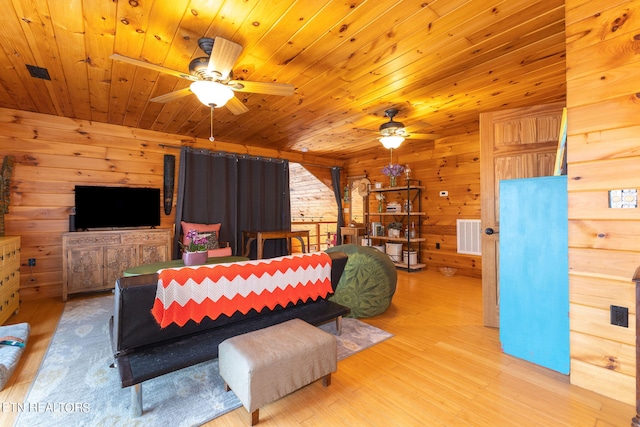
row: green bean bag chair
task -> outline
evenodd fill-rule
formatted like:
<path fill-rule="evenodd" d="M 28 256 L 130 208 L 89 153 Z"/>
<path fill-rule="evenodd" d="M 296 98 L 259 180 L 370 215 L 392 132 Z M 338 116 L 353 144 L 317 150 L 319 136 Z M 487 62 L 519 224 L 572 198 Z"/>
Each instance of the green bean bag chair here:
<path fill-rule="evenodd" d="M 334 295 L 329 298 L 330 300 L 350 308 L 351 312 L 349 316 L 357 318 L 374 316 L 385 312 L 391 303 L 392 298 L 395 292 L 397 281 L 397 272 L 393 263 L 387 255 L 371 247 L 352 244 L 347 244 L 328 248 L 325 252 L 345 252 L 348 256 L 348 261 Z"/>

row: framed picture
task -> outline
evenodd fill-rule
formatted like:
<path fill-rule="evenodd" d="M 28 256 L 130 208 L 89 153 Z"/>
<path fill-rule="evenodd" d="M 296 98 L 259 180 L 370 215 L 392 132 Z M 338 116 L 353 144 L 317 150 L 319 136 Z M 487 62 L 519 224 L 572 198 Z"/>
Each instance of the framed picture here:
<path fill-rule="evenodd" d="M 563 108 L 557 151 L 554 172 L 554 176 L 567 175 L 566 156 L 567 130 L 567 107 Z"/>
<path fill-rule="evenodd" d="M 383 236 L 384 234 L 384 228 L 381 222 L 372 222 L 371 225 L 371 235 L 374 236 Z M 382 231 L 382 234 L 378 234 L 381 233 Z"/>

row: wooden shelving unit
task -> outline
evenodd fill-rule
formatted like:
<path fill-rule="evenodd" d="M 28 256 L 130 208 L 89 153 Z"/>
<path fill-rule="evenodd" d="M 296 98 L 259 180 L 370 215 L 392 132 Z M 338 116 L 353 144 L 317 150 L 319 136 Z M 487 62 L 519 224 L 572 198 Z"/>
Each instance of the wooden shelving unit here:
<path fill-rule="evenodd" d="M 367 199 L 365 215 L 369 222 L 369 226 L 366 231 L 366 237 L 374 241 L 382 243 L 402 243 L 402 262 L 394 261 L 394 266 L 411 271 L 417 271 L 426 267 L 426 264 L 420 262 L 421 245 L 426 239 L 421 237 L 421 224 L 420 217 L 427 215 L 422 210 L 422 200 L 421 195 L 425 187 L 421 186 L 419 180 L 408 179 L 405 186 L 401 186 L 377 188 L 370 186 Z M 379 193 L 391 193 L 400 194 L 404 193 L 405 199 L 410 202 L 407 206 L 403 206 L 403 212 L 370 212 L 370 195 Z M 411 238 L 409 232 L 399 237 L 380 236 L 372 234 L 370 225 L 374 218 L 378 219 L 385 227 L 385 233 L 387 233 L 387 225 L 392 222 L 401 222 L 408 229 L 412 222 L 415 224 L 415 236 Z M 411 258 L 410 253 L 415 250 L 417 254 L 417 262 L 411 264 Z M 417 206 L 416 210 L 411 209 L 412 206 Z M 409 251 L 405 258 L 405 251 Z"/>

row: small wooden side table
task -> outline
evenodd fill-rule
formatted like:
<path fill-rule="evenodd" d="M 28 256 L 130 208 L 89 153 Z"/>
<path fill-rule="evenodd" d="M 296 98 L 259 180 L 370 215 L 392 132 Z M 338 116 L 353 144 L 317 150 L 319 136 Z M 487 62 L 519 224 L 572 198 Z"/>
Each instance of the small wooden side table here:
<path fill-rule="evenodd" d="M 243 256 L 247 257 L 250 251 L 250 246 L 253 241 L 257 239 L 257 259 L 262 259 L 263 255 L 264 241 L 270 239 L 287 239 L 287 250 L 288 254 L 291 254 L 291 238 L 297 238 L 301 243 L 303 253 L 306 253 L 309 246 L 309 230 L 276 230 L 274 231 L 242 231 Z M 303 238 L 306 238 L 306 247 Z"/>
<path fill-rule="evenodd" d="M 345 242 L 345 236 L 350 236 L 351 243 L 356 244 L 360 244 L 358 237 L 365 235 L 365 227 L 350 227 L 340 227 L 341 233 L 341 243 L 344 244 Z"/>

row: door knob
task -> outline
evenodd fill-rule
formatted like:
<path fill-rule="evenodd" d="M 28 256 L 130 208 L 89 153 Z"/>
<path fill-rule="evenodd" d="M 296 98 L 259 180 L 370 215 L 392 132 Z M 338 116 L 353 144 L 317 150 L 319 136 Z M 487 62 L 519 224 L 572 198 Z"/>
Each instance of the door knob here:
<path fill-rule="evenodd" d="M 492 228 L 486 228 L 485 230 L 485 234 L 490 235 L 494 234 L 494 229 Z"/>

